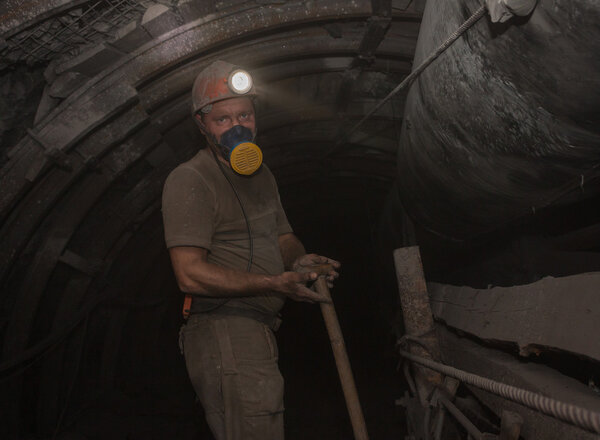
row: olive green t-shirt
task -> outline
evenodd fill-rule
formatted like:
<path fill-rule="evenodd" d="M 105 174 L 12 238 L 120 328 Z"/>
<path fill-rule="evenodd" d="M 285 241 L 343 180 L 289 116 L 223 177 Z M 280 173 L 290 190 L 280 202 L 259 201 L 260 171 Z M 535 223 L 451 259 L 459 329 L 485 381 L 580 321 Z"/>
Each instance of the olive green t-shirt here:
<path fill-rule="evenodd" d="M 246 222 L 239 203 L 232 188 L 220 169 L 211 151 L 206 148 L 201 150 L 190 160 L 180 165 L 169 174 L 163 189 L 162 206 L 166 244 L 167 248 L 182 246 L 192 246 L 208 249 L 208 262 L 246 272 L 249 258 L 249 240 Z M 251 272 L 266 274 L 280 274 L 285 270 L 278 243 L 278 236 L 292 231 L 282 207 L 275 179 L 265 163 L 253 176 L 240 176 L 224 163 L 222 167 L 237 191 L 249 221 L 253 239 L 253 254 Z M 266 313 L 277 314 L 284 302 L 284 296 L 266 291 L 264 295 L 230 298 L 226 305 L 234 307 L 252 308 Z M 223 301 L 223 297 L 193 296 L 192 313 L 211 309 Z"/>

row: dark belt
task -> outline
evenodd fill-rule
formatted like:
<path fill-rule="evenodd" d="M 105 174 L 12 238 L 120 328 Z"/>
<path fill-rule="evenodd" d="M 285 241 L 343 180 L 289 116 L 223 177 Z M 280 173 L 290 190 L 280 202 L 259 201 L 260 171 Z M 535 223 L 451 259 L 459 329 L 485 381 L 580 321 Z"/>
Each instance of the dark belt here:
<path fill-rule="evenodd" d="M 231 316 L 236 316 L 248 318 L 255 320 L 264 324 L 272 330 L 277 331 L 282 321 L 279 315 L 274 315 L 264 312 L 259 311 L 254 309 L 233 307 L 226 305 L 221 305 L 216 308 L 206 312 L 202 312 L 199 314 Z"/>

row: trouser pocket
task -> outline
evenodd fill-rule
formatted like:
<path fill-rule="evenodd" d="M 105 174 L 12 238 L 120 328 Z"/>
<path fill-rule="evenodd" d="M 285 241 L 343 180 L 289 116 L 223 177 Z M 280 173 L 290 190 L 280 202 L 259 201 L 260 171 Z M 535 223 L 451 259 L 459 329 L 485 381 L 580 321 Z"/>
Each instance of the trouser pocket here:
<path fill-rule="evenodd" d="M 238 373 L 236 377 L 236 383 L 244 417 L 263 416 L 283 412 L 284 408 L 283 404 L 284 382 L 279 370 L 277 363 L 274 359 L 269 361 L 248 361 L 238 362 Z"/>
<path fill-rule="evenodd" d="M 222 365 L 222 389 L 225 406 L 226 439 L 255 440 L 276 440 L 283 439 L 283 399 L 284 383 L 277 364 L 277 349 L 272 333 L 265 325 L 248 319 L 228 318 L 229 319 L 213 321 L 218 341 Z"/>

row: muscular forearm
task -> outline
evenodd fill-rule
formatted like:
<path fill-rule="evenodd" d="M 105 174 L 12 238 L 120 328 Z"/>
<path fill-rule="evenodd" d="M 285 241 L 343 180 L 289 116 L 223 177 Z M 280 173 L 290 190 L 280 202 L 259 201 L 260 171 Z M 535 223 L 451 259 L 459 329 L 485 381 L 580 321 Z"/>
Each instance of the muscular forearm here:
<path fill-rule="evenodd" d="M 296 260 L 307 253 L 303 245 L 300 241 L 294 234 L 290 233 L 291 234 L 285 234 L 279 237 L 279 242 L 280 250 L 284 264 L 285 270 L 293 270 L 293 265 Z"/>
<path fill-rule="evenodd" d="M 244 272 L 223 267 L 207 262 L 198 262 L 189 267 L 182 279 L 180 283 L 180 287 L 184 292 L 204 296 L 234 297 L 253 296 L 275 290 L 276 288 L 273 276 L 261 274 Z"/>
<path fill-rule="evenodd" d="M 244 272 L 223 267 L 210 263 L 207 258 L 208 252 L 202 248 L 190 247 L 174 247 L 169 250 L 178 285 L 183 292 L 210 297 L 243 297 L 276 293 L 284 295 L 298 301 L 327 301 L 326 297 L 312 291 L 305 286 L 306 282 L 316 279 L 317 273 L 300 273 L 288 271 L 277 275 L 268 275 Z"/>

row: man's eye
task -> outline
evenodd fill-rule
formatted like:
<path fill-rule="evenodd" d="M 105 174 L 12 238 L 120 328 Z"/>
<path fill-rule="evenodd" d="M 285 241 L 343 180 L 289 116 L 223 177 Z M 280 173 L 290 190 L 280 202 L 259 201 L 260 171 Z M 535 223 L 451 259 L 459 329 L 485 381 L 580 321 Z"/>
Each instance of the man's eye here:
<path fill-rule="evenodd" d="M 249 113 L 243 113 L 239 116 L 243 119 L 245 119 L 249 117 Z"/>

